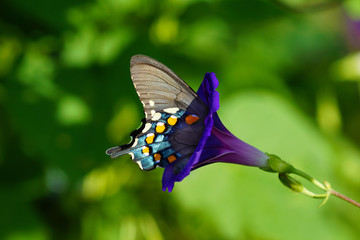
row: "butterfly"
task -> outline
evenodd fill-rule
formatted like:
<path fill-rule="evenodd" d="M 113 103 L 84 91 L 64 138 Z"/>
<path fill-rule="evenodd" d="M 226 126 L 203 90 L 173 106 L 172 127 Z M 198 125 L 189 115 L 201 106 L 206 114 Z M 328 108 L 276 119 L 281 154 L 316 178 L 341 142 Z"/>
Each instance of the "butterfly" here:
<path fill-rule="evenodd" d="M 179 173 L 186 164 L 195 150 L 204 130 L 204 120 L 208 113 L 208 107 L 198 95 L 195 91 L 194 91 L 170 69 L 163 64 L 152 58 L 142 55 L 136 55 L 131 58 L 130 65 L 130 69 L 132 81 L 138 95 L 143 106 L 145 117 L 142 121 L 141 126 L 130 134 L 131 138 L 130 143 L 108 149 L 105 153 L 114 158 L 127 154 L 131 155 L 132 160 L 136 162 L 142 170 L 151 170 L 157 167 L 165 167 L 172 163 L 175 173 Z"/>

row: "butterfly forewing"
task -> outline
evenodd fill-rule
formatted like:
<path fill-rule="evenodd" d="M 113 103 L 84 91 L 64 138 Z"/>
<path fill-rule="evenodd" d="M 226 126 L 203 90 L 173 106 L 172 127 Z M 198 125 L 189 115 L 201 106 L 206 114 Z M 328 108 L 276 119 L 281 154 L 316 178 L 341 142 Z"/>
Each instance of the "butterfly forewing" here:
<path fill-rule="evenodd" d="M 200 100 L 195 92 L 171 70 L 161 63 L 149 57 L 142 55 L 136 55 L 131 58 L 130 70 L 132 79 L 138 95 L 144 107 L 144 111 L 146 115 L 146 119 L 151 119 L 154 113 L 169 108 L 177 108 L 185 110 L 191 106 L 190 112 L 195 114 L 195 110 L 191 108 L 197 109 L 196 113 L 202 117 L 205 117 L 207 112 L 207 106 Z"/>

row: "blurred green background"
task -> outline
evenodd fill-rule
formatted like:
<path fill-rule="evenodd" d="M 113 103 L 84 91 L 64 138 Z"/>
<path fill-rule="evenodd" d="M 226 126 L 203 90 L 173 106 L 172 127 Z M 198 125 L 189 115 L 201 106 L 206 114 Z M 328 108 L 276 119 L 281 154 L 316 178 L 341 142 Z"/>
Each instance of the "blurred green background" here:
<path fill-rule="evenodd" d="M 274 153 L 320 180 L 328 180 L 335 189 L 360 201 L 360 1 L 261 0 L 222 1 L 200 0 L 86 0 L 82 1 L 2 0 L 0 4 L 0 239 L 10 240 L 33 239 L 102 239 L 145 239 L 149 240 L 168 239 L 360 239 L 360 210 L 333 197 L 323 208 L 318 208 L 321 202 L 292 192 L 282 186 L 275 175 L 253 168 L 227 164 L 213 164 L 195 171 L 181 183 L 177 183 L 172 193 L 161 191 L 162 169 L 143 173 L 128 155 L 112 161 L 104 152 L 107 148 L 129 142 L 129 132 L 138 127 L 143 116 L 142 107 L 131 82 L 129 70 L 130 56 L 137 54 L 148 55 L 166 64 L 196 90 L 202 81 L 205 72 L 215 72 L 220 83 L 220 117 L 226 126 L 238 137 L 266 152 Z"/>

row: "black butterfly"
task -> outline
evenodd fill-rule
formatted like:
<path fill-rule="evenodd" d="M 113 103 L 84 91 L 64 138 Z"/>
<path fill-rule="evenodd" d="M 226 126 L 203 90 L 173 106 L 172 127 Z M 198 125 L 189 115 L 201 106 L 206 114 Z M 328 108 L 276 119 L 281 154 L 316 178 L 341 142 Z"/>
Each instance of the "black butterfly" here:
<path fill-rule="evenodd" d="M 141 55 L 136 55 L 131 58 L 130 68 L 132 80 L 138 95 L 144 107 L 145 117 L 142 121 L 141 127 L 131 133 L 132 141 L 126 145 L 110 148 L 105 152 L 113 158 L 126 154 L 130 154 L 133 160 L 138 163 L 141 169 L 146 170 L 153 170 L 156 166 L 165 167 L 171 163 L 175 166 L 174 171 L 180 171 L 187 162 L 194 151 L 202 135 L 204 128 L 204 120 L 208 112 L 208 107 L 190 87 L 171 70 L 161 63 L 147 56 Z"/>

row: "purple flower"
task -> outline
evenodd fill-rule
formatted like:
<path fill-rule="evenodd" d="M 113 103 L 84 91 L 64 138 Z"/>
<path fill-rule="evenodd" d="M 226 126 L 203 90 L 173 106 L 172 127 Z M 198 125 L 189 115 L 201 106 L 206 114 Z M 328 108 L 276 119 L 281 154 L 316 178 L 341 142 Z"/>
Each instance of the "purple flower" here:
<path fill-rule="evenodd" d="M 205 127 L 201 138 L 194 152 L 186 164 L 180 172 L 175 170 L 176 164 L 171 164 L 165 167 L 162 180 L 163 190 L 171 192 L 174 186 L 174 183 L 182 181 L 193 170 L 208 164 L 219 162 L 232 163 L 263 168 L 268 168 L 268 161 L 269 157 L 263 152 L 252 146 L 242 141 L 229 132 L 221 122 L 217 114 L 217 110 L 219 109 L 219 93 L 215 90 L 219 84 L 214 73 L 206 73 L 203 81 L 197 93 L 202 100 L 207 104 L 209 111 L 205 119 Z"/>

